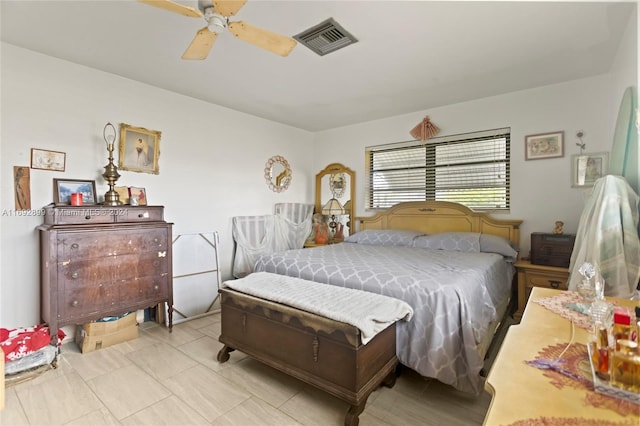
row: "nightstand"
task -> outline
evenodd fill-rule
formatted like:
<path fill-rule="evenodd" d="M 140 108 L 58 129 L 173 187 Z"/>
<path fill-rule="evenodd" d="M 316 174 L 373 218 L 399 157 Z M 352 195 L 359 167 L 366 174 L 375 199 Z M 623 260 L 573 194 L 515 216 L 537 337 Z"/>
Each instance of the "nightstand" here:
<path fill-rule="evenodd" d="M 517 292 L 518 302 L 518 308 L 514 315 L 515 321 L 520 321 L 532 288 L 539 287 L 563 290 L 568 290 L 568 282 L 569 272 L 568 268 L 533 264 L 528 260 L 519 260 L 514 265 L 517 270 L 517 278 L 518 288 Z"/>
<path fill-rule="evenodd" d="M 323 244 L 319 244 L 312 241 L 311 242 L 307 241 L 305 241 L 303 248 L 307 248 L 324 246 L 328 245 L 337 244 L 341 243 L 343 241 L 330 241 L 327 243 Z"/>
<path fill-rule="evenodd" d="M 328 245 L 328 243 L 323 244 L 319 244 L 312 241 L 305 241 L 303 248 L 319 247 L 322 246 Z"/>

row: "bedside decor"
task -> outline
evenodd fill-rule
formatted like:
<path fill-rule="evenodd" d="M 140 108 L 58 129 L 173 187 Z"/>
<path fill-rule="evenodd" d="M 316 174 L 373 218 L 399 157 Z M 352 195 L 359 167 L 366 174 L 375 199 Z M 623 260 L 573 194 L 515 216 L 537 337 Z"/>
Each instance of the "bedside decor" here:
<path fill-rule="evenodd" d="M 105 171 L 102 176 L 103 176 L 109 185 L 109 189 L 105 195 L 103 205 L 113 206 L 122 205 L 122 203 L 119 199 L 119 195 L 114 189 L 115 183 L 120 176 L 116 167 L 113 162 L 113 152 L 115 143 L 116 135 L 115 127 L 108 121 L 103 130 L 103 135 L 109 155 L 109 163 L 104 167 Z"/>
<path fill-rule="evenodd" d="M 71 205 L 71 194 L 76 193 L 82 193 L 82 205 L 92 205 L 97 204 L 96 195 L 95 180 L 59 179 L 53 178 L 54 191 L 54 204 L 57 206 L 67 206 Z"/>
<path fill-rule="evenodd" d="M 589 187 L 593 186 L 596 180 L 606 175 L 608 168 L 608 152 L 602 152 L 600 153 L 573 155 L 572 158 L 572 187 Z"/>
<path fill-rule="evenodd" d="M 33 148 L 31 150 L 31 169 L 37 169 L 53 171 L 58 171 L 65 172 L 65 166 L 66 154 L 63 152 L 52 151 Z"/>
<path fill-rule="evenodd" d="M 348 229 L 343 230 L 344 238 L 355 232 L 351 226 L 355 211 L 355 207 L 352 201 L 355 199 L 355 172 L 347 167 L 339 163 L 332 163 L 316 174 L 315 212 L 328 216 L 344 215 Z M 330 206 L 335 207 L 336 213 L 325 213 Z M 337 225 L 334 220 L 331 237 L 335 237 L 334 233 Z"/>
<path fill-rule="evenodd" d="M 120 130 L 119 168 L 123 170 L 155 174 L 159 174 L 159 166 L 158 161 L 160 152 L 159 147 L 161 132 L 147 129 L 140 127 L 136 127 L 121 123 Z"/>
<path fill-rule="evenodd" d="M 322 214 L 330 217 L 329 227 L 331 231 L 331 240 L 335 239 L 336 227 L 337 229 L 336 215 L 342 215 L 346 212 L 343 207 L 337 199 L 332 198 L 322 207 Z"/>
<path fill-rule="evenodd" d="M 525 160 L 531 160 L 562 157 L 564 156 L 564 131 L 550 133 L 529 135 L 525 137 Z"/>
<path fill-rule="evenodd" d="M 556 221 L 555 224 L 553 232 L 555 234 L 563 234 L 563 230 L 564 222 L 562 221 Z"/>

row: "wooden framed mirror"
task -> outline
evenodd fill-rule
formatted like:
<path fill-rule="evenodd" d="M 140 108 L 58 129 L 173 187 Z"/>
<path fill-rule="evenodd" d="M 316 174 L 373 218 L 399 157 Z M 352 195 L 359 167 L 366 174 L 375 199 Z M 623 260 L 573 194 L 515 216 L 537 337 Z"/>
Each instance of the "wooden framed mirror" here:
<path fill-rule="evenodd" d="M 316 182 L 315 213 L 319 213 L 326 217 L 331 227 L 333 221 L 335 226 L 343 225 L 343 236 L 345 237 L 355 232 L 355 221 L 353 220 L 355 212 L 355 172 L 349 168 L 339 163 L 332 163 L 316 174 Z"/>

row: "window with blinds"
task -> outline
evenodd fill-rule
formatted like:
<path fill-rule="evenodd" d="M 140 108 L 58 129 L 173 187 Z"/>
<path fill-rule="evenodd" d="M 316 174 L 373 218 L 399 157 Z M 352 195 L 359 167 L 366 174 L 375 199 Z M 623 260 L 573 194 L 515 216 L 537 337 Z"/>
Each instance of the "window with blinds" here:
<path fill-rule="evenodd" d="M 416 141 L 366 148 L 368 179 L 368 208 L 388 208 L 400 202 L 434 200 L 460 203 L 474 210 L 508 210 L 510 206 L 510 129 L 506 128 L 430 139 L 424 142 Z"/>

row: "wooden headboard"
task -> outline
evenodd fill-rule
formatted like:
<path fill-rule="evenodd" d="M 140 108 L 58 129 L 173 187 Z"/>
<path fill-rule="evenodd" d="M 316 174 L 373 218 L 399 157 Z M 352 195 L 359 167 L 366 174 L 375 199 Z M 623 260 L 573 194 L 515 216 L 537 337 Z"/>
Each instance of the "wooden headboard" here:
<path fill-rule="evenodd" d="M 357 217 L 358 231 L 373 229 L 384 229 L 413 230 L 428 234 L 434 234 L 444 232 L 476 232 L 496 235 L 506 238 L 519 246 L 520 240 L 520 225 L 523 220 L 496 219 L 485 213 L 475 212 L 460 204 L 440 201 L 421 201 L 400 203 L 371 217 Z"/>

